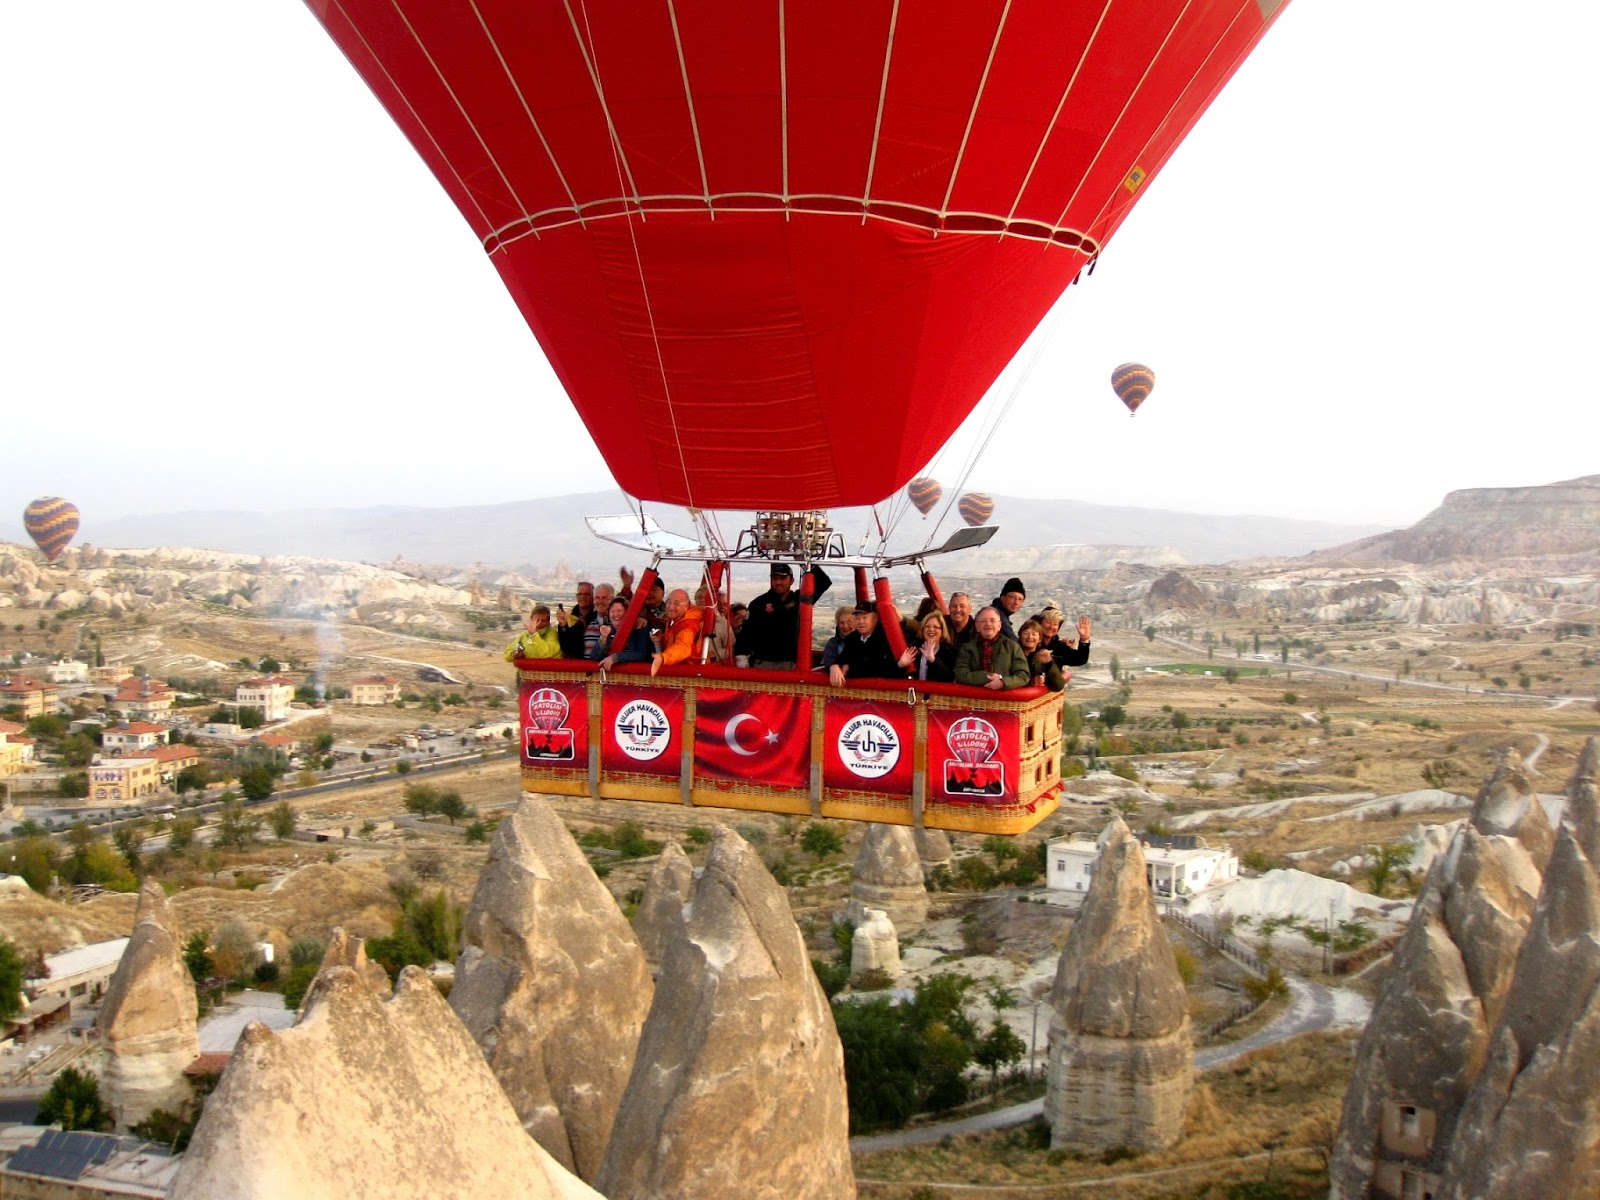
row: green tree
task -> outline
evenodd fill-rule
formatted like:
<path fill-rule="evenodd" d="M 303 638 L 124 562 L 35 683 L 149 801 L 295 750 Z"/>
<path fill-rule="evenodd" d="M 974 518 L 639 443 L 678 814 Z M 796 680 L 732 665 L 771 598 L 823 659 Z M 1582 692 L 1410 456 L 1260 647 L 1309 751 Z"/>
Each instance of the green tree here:
<path fill-rule="evenodd" d="M 851 1130 L 854 1134 L 881 1127 L 902 1127 L 917 1110 L 917 1087 L 924 1054 L 921 1035 L 907 1025 L 901 1012 L 884 999 L 835 1004 L 834 1017 L 844 1056 Z"/>
<path fill-rule="evenodd" d="M 64 766 L 79 768 L 87 766 L 96 752 L 96 746 L 94 740 L 86 734 L 81 732 L 70 735 L 62 741 L 59 751 Z"/>
<path fill-rule="evenodd" d="M 486 822 L 479 820 L 468 825 L 464 831 L 464 840 L 470 844 L 481 844 L 487 842 L 489 835 L 489 827 Z"/>
<path fill-rule="evenodd" d="M 306 992 L 318 974 L 319 963 L 307 963 L 293 966 L 283 980 L 280 989 L 286 1008 L 298 1009 L 304 998 Z"/>
<path fill-rule="evenodd" d="M 335 736 L 330 732 L 325 732 L 317 735 L 315 741 L 315 748 L 318 753 L 323 754 L 327 754 L 333 750 L 335 742 Z"/>
<path fill-rule="evenodd" d="M 136 820 L 119 825 L 113 832 L 113 842 L 129 868 L 136 876 L 142 873 L 143 861 L 141 856 L 143 843 L 148 835 L 142 821 Z"/>
<path fill-rule="evenodd" d="M 38 1119 L 41 1124 L 56 1125 L 65 1131 L 98 1131 L 110 1128 L 111 1116 L 100 1098 L 96 1076 L 68 1065 L 56 1076 L 49 1089 L 39 1103 Z"/>
<path fill-rule="evenodd" d="M 202 929 L 193 932 L 185 942 L 183 951 L 185 963 L 196 984 L 203 983 L 215 974 L 214 962 L 209 952 L 210 930 Z"/>
<path fill-rule="evenodd" d="M 261 708 L 254 706 L 239 706 L 237 710 L 236 724 L 242 729 L 256 729 L 262 727 L 265 723 L 265 714 Z"/>
<path fill-rule="evenodd" d="M 1403 871 L 1410 862 L 1415 848 L 1409 844 L 1391 843 L 1372 847 L 1373 851 L 1368 868 L 1368 876 L 1375 895 L 1381 897 L 1385 894 L 1386 888 L 1397 872 Z"/>
<path fill-rule="evenodd" d="M 1223 675 L 1224 679 L 1230 684 L 1236 683 L 1240 676 L 1240 674 L 1237 668 L 1230 666 L 1224 670 Z"/>
<path fill-rule="evenodd" d="M 1121 669 L 1120 658 L 1114 652 L 1110 658 L 1109 667 L 1110 674 L 1113 681 L 1119 680 L 1121 676 Z"/>
<path fill-rule="evenodd" d="M 193 845 L 195 834 L 199 826 L 199 819 L 191 817 L 178 817 L 167 824 L 168 849 L 175 854 L 182 854 Z"/>
<path fill-rule="evenodd" d="M 460 819 L 472 815 L 473 811 L 466 803 L 458 791 L 452 790 L 447 790 L 440 795 L 437 809 L 438 813 L 446 818 L 452 826 Z"/>
<path fill-rule="evenodd" d="M 399 759 L 393 765 L 393 769 L 396 774 L 403 776 L 409 774 L 413 768 L 412 762 L 408 759 Z"/>
<path fill-rule="evenodd" d="M 211 782 L 210 771 L 204 762 L 181 769 L 177 774 L 174 781 L 174 789 L 180 796 L 192 791 L 203 792 Z"/>
<path fill-rule="evenodd" d="M 404 806 L 407 811 L 417 816 L 425 818 L 437 812 L 440 799 L 439 789 L 427 783 L 406 784 L 403 795 Z"/>
<path fill-rule="evenodd" d="M 11 872 L 22 877 L 36 893 L 47 894 L 59 872 L 59 850 L 55 842 L 50 838 L 34 833 L 9 844 L 5 856 L 10 862 Z"/>
<path fill-rule="evenodd" d="M 1117 726 L 1126 722 L 1127 716 L 1126 711 L 1122 705 L 1116 704 L 1107 704 L 1102 707 L 1100 721 L 1104 724 L 1108 731 L 1113 730 Z"/>
<path fill-rule="evenodd" d="M 277 777 L 272 768 L 265 764 L 257 763 L 245 767 L 240 771 L 239 780 L 240 790 L 247 800 L 257 804 L 272 796 L 276 788 Z"/>
<path fill-rule="evenodd" d="M 268 812 L 268 823 L 275 837 L 280 841 L 288 841 L 294 834 L 297 827 L 297 814 L 287 800 L 282 800 Z"/>
<path fill-rule="evenodd" d="M 0 935 L 0 1021 L 6 1021 L 20 1013 L 25 1006 L 23 989 L 26 973 L 26 964 L 23 956 L 14 943 L 4 935 Z"/>
<path fill-rule="evenodd" d="M 1000 1070 L 1019 1061 L 1027 1051 L 1027 1045 L 1008 1025 L 997 1018 L 973 1048 L 972 1055 L 974 1063 L 990 1072 L 991 1091 L 997 1087 L 997 1078 Z"/>
<path fill-rule="evenodd" d="M 326 952 L 326 945 L 320 940 L 307 934 L 295 939 L 290 948 L 289 957 L 292 966 L 297 967 L 309 965 L 319 967 Z"/>
<path fill-rule="evenodd" d="M 800 835 L 800 848 L 815 859 L 820 860 L 843 850 L 843 838 L 837 831 L 822 823 L 813 821 L 808 823 Z"/>
<path fill-rule="evenodd" d="M 89 785 L 87 775 L 83 770 L 66 772 L 60 777 L 57 787 L 57 794 L 64 798 L 80 798 L 87 797 L 89 793 Z"/>
<path fill-rule="evenodd" d="M 228 980 L 241 978 L 253 970 L 259 958 L 259 953 L 255 940 L 241 922 L 230 918 L 219 926 L 212 941 L 210 952 L 216 974 Z"/>
<path fill-rule="evenodd" d="M 216 844 L 243 850 L 256 840 L 260 829 L 260 817 L 246 810 L 234 799 L 223 804 L 219 812 L 217 831 L 215 839 Z"/>

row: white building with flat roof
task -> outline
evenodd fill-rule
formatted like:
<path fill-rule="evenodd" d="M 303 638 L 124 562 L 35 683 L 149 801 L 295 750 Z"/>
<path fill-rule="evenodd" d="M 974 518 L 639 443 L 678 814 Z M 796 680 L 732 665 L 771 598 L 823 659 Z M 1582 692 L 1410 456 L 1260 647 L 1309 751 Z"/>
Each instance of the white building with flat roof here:
<path fill-rule="evenodd" d="M 1146 861 L 1147 879 L 1157 899 L 1190 895 L 1238 879 L 1239 862 L 1230 847 L 1213 847 L 1197 835 L 1144 834 L 1138 834 Z M 1050 890 L 1086 892 L 1100 853 L 1100 839 L 1080 833 L 1048 842 L 1047 880 Z"/>

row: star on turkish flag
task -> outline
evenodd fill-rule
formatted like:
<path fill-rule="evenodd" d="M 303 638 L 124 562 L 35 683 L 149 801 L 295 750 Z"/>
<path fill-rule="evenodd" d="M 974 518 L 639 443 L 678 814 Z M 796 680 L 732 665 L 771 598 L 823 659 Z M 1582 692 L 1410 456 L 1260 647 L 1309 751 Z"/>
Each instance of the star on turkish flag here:
<path fill-rule="evenodd" d="M 696 699 L 695 772 L 697 777 L 747 782 L 780 788 L 803 789 L 809 784 L 811 704 L 809 697 L 759 694 L 728 690 L 708 689 L 699 691 Z"/>

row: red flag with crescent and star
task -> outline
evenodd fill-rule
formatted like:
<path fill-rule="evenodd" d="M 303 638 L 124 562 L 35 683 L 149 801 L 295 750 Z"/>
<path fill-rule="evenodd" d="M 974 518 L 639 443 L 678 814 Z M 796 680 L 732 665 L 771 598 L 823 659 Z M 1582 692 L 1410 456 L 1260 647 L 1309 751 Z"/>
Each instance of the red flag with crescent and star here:
<path fill-rule="evenodd" d="M 694 757 L 696 778 L 750 783 L 774 788 L 805 789 L 809 781 L 812 705 L 809 696 L 751 694 L 743 691 L 703 689 L 697 692 Z"/>

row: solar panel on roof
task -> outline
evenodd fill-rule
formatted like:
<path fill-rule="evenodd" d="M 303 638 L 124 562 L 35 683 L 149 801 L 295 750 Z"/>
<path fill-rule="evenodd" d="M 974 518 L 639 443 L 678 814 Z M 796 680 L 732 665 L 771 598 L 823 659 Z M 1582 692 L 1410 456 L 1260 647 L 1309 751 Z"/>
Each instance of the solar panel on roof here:
<path fill-rule="evenodd" d="M 40 1176 L 69 1180 L 78 1180 L 91 1163 L 87 1157 L 58 1149 L 46 1148 L 42 1146 L 24 1146 L 13 1154 L 8 1165 L 8 1170 Z"/>

